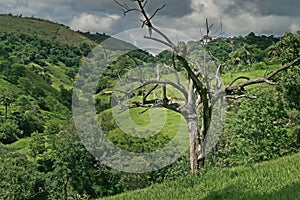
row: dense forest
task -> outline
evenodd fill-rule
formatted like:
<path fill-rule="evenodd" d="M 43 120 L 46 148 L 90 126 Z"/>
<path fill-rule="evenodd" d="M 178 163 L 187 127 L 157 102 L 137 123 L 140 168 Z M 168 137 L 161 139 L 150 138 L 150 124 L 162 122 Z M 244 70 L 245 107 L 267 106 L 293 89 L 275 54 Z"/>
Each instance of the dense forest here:
<path fill-rule="evenodd" d="M 126 191 L 147 187 L 151 185 L 174 180 L 189 175 L 188 152 L 171 165 L 156 171 L 142 174 L 133 174 L 116 171 L 98 162 L 86 149 L 77 135 L 72 118 L 72 89 L 79 68 L 82 62 L 96 45 L 110 37 L 103 34 L 96 34 L 75 32 L 62 25 L 38 19 L 7 15 L 1 15 L 0 44 L 0 161 L 0 198 L 5 199 L 92 199 L 119 194 Z M 254 99 L 228 100 L 226 120 L 224 130 L 217 145 L 207 157 L 205 166 L 199 174 L 204 174 L 212 170 L 244 166 L 271 160 L 299 152 L 300 144 L 300 106 L 298 97 L 300 93 L 300 69 L 299 64 L 277 75 L 274 80 L 280 84 L 273 86 L 262 84 L 258 87 L 252 87 L 244 93 L 258 97 Z M 300 56 L 300 33 L 286 33 L 280 37 L 260 35 L 253 33 L 244 36 L 232 37 L 218 37 L 204 46 L 200 41 L 189 41 L 187 50 L 196 56 L 199 49 L 205 48 L 213 57 L 216 63 L 223 63 L 222 77 L 225 84 L 229 84 L 232 79 L 242 75 L 253 78 L 262 76 Z M 95 95 L 95 106 L 99 122 L 110 140 L 119 147 L 134 152 L 149 152 L 154 151 L 167 144 L 175 134 L 176 122 L 179 117 L 177 113 L 168 110 L 169 123 L 156 135 L 147 139 L 129 136 L 120 129 L 113 118 L 110 93 L 120 76 L 124 74 L 139 63 L 155 62 L 168 64 L 172 61 L 170 51 L 164 51 L 155 56 L 145 51 L 136 50 L 115 60 L 106 70 L 99 81 Z M 131 112 L 132 117 L 147 125 L 149 111 L 141 108 L 134 108 Z M 116 43 L 125 50 L 133 45 L 115 39 Z M 44 29 L 48 29 L 49 36 L 45 36 Z M 142 93 L 136 93 L 137 98 Z"/>

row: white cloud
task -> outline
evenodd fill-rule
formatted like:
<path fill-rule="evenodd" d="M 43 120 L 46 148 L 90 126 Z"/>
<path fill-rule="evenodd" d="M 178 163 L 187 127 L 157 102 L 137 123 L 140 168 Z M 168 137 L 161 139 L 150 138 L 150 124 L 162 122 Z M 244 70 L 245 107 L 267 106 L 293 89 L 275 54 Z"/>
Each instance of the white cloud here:
<path fill-rule="evenodd" d="M 188 35 L 196 39 L 200 39 L 200 28 L 204 28 L 205 24 L 205 19 L 208 18 L 210 23 L 214 23 L 217 29 L 220 17 L 222 18 L 223 25 L 224 29 L 228 35 L 235 35 L 246 34 L 253 31 L 259 34 L 268 34 L 281 35 L 285 32 L 290 31 L 294 32 L 300 30 L 300 24 L 298 8 L 300 4 L 300 0 L 287 0 L 286 4 L 279 0 L 252 1 L 236 0 L 187 0 L 183 1 L 177 0 L 150 0 L 147 6 L 147 10 L 151 15 L 155 9 L 165 3 L 167 4 L 165 8 L 157 13 L 152 22 L 157 26 L 171 29 L 175 29 Z M 111 0 L 88 0 L 84 1 L 80 0 L 53 0 L 49 1 L 45 0 L 0 0 L 0 13 L 11 13 L 15 15 L 23 14 L 23 16 L 33 16 L 46 19 L 65 24 L 76 30 L 95 32 L 105 32 L 109 34 L 115 34 L 127 30 L 141 26 L 139 19 L 142 17 L 136 12 L 129 13 L 125 18 L 121 18 L 123 13 L 120 7 Z M 130 6 L 135 6 L 128 0 L 119 0 L 124 2 L 128 1 Z"/>
<path fill-rule="evenodd" d="M 205 31 L 203 29 L 205 26 L 205 19 L 208 18 L 210 24 L 213 23 L 215 32 L 219 27 L 220 17 L 223 25 L 223 31 L 225 31 L 225 35 L 231 36 L 236 35 L 244 35 L 250 32 L 254 32 L 258 34 L 268 34 L 281 35 L 285 32 L 291 31 L 294 32 L 300 30 L 300 25 L 299 18 L 292 16 L 287 16 L 274 14 L 264 15 L 258 15 L 256 11 L 250 12 L 235 12 L 234 16 L 226 11 L 226 7 L 232 6 L 232 0 L 192 0 L 192 5 L 193 11 L 188 15 L 179 18 L 161 17 L 160 16 L 155 19 L 161 27 L 172 28 L 185 33 L 198 40 L 201 37 L 200 30 Z M 248 6 L 250 10 L 256 10 L 249 7 L 252 6 Z"/>
<path fill-rule="evenodd" d="M 108 33 L 112 32 L 112 27 L 115 22 L 121 17 L 117 15 L 103 14 L 98 15 L 96 14 L 83 13 L 79 16 L 74 16 L 71 22 L 70 23 L 70 27 L 75 30 L 85 31 L 96 32 L 104 32 Z"/>
<path fill-rule="evenodd" d="M 294 33 L 298 31 L 300 31 L 300 24 L 296 24 L 295 23 L 291 24 L 289 28 L 290 28 L 290 31 Z"/>

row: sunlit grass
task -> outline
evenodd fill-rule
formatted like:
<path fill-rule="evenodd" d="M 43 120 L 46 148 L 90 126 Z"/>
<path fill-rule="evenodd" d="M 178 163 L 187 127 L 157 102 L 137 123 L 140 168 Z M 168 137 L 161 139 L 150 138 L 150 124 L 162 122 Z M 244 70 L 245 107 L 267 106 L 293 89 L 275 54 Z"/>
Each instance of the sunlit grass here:
<path fill-rule="evenodd" d="M 51 78 L 52 82 L 52 86 L 56 89 L 59 90 L 60 85 L 62 85 L 67 89 L 72 89 L 73 85 L 73 83 L 70 79 L 66 74 L 66 70 L 64 66 L 60 66 L 48 65 L 48 68 L 52 75 Z"/>
<path fill-rule="evenodd" d="M 31 137 L 27 137 L 25 138 L 19 139 L 19 140 L 9 145 L 11 147 L 19 153 L 26 155 L 29 155 L 29 151 L 30 143 L 32 142 L 33 138 Z"/>

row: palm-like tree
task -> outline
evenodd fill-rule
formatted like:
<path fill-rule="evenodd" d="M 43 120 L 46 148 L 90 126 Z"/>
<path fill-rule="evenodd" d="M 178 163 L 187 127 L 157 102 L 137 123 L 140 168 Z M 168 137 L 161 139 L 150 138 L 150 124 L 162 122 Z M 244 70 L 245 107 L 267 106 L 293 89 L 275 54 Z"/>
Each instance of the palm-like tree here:
<path fill-rule="evenodd" d="M 11 104 L 12 103 L 12 99 L 10 95 L 6 93 L 3 93 L 0 97 L 1 104 L 2 103 L 5 107 L 5 121 L 7 118 L 8 112 L 8 108 Z"/>
<path fill-rule="evenodd" d="M 273 45 L 267 48 L 267 54 L 269 58 L 274 57 L 280 56 L 280 50 L 277 46 Z"/>

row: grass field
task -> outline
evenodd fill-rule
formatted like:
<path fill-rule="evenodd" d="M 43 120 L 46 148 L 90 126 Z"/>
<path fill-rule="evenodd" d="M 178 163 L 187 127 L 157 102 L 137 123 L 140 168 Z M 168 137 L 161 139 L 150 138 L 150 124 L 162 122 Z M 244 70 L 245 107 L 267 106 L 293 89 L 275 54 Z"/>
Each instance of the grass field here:
<path fill-rule="evenodd" d="M 245 166 L 229 169 L 214 169 L 210 170 L 200 177 L 189 176 L 185 177 L 179 177 L 176 181 L 168 182 L 158 185 L 154 185 L 149 188 L 125 193 L 116 196 L 104 198 L 102 199 L 109 200 L 171 200 L 175 199 L 182 200 L 194 200 L 198 199 L 209 200 L 236 200 L 240 199 L 247 200 L 266 200 L 270 199 L 279 200 L 296 200 L 300 199 L 300 153 L 294 155 L 285 157 L 275 160 L 249 166 Z"/>

